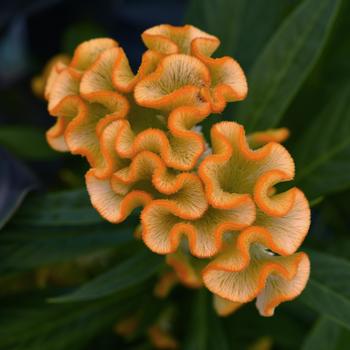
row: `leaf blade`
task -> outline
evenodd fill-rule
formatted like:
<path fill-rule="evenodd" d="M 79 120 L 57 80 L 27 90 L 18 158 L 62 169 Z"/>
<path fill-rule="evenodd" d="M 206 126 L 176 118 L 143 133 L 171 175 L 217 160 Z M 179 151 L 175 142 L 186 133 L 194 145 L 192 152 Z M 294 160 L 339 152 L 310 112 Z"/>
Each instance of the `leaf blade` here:
<path fill-rule="evenodd" d="M 312 273 L 309 281 L 307 287 L 301 295 L 300 300 L 323 315 L 346 328 L 350 329 L 350 262 L 344 259 L 313 251 L 310 252 L 312 267 Z"/>
<path fill-rule="evenodd" d="M 86 188 L 74 190 L 35 195 L 27 198 L 23 205 L 16 214 L 14 221 L 16 225 L 37 226 L 78 226 L 90 224 L 94 224 L 103 222 L 102 218 L 92 206 Z"/>
<path fill-rule="evenodd" d="M 337 342 L 341 332 L 341 327 L 336 323 L 332 321 L 325 317 L 321 317 L 316 323 L 316 324 L 303 343 L 302 350 L 312 350 L 316 349 L 321 350 L 337 350 Z"/>
<path fill-rule="evenodd" d="M 345 189 L 350 187 L 350 164 L 348 160 L 350 157 L 350 107 L 349 103 L 350 95 L 350 88 L 344 88 L 340 87 L 340 93 L 337 93 L 330 101 L 328 105 L 304 133 L 300 133 L 300 136 L 291 151 L 295 155 L 296 165 L 299 170 L 297 173 L 296 182 L 305 191 L 309 198 L 313 199 L 322 196 Z"/>
<path fill-rule="evenodd" d="M 254 65 L 248 79 L 250 89 L 248 98 L 238 105 L 237 115 L 238 121 L 244 123 L 248 132 L 275 127 L 281 118 L 315 63 L 325 43 L 339 7 L 340 1 L 326 0 L 306 0 L 299 5 L 287 18 L 265 48 Z"/>
<path fill-rule="evenodd" d="M 119 292 L 146 280 L 156 273 L 160 266 L 163 260 L 155 254 L 147 250 L 143 250 L 138 254 L 134 256 L 88 282 L 70 294 L 48 299 L 51 303 L 61 303 L 94 300 Z"/>

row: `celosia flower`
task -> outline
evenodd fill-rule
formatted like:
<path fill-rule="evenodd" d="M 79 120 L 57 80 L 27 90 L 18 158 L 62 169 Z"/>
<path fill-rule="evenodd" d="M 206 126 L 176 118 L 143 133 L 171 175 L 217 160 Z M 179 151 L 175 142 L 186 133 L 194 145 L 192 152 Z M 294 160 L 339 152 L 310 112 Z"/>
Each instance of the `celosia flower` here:
<path fill-rule="evenodd" d="M 223 111 L 227 103 L 244 99 L 247 93 L 246 79 L 238 63 L 230 57 L 212 58 L 212 54 L 219 45 L 219 39 L 191 26 L 177 27 L 162 25 L 144 31 L 142 38 L 148 49 L 144 54 L 137 74 L 133 73 L 123 49 L 112 39 L 94 39 L 79 45 L 69 63 L 57 62 L 52 66 L 45 89 L 50 114 L 57 117 L 57 121 L 47 134 L 48 141 L 55 149 L 85 156 L 91 167 L 86 176 L 87 188 L 93 205 L 109 222 L 118 223 L 125 219 L 135 207 L 142 206 L 141 223 L 137 230 L 147 247 L 156 253 L 168 255 L 166 261 L 176 274 L 164 276 L 155 292 L 165 296 L 177 279 L 189 287 L 207 287 L 214 295 L 214 305 L 220 315 L 228 314 L 250 300 L 257 298 L 257 305 L 261 315 L 270 316 L 280 302 L 296 297 L 304 288 L 309 276 L 309 261 L 305 253 L 296 253 L 308 231 L 310 218 L 308 202 L 302 192 L 295 187 L 281 193 L 276 189 L 277 184 L 294 178 L 294 163 L 289 153 L 280 143 L 288 137 L 287 129 L 270 130 L 246 136 L 243 127 L 233 122 L 220 122 L 211 128 L 211 149 L 197 125 L 211 114 Z"/>

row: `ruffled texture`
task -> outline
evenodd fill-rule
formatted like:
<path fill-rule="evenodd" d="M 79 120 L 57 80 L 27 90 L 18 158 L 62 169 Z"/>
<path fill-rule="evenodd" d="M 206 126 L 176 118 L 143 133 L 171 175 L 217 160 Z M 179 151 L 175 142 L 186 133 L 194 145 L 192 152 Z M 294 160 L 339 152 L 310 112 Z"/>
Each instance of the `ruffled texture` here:
<path fill-rule="evenodd" d="M 300 189 L 293 188 L 280 193 L 275 187 L 281 182 L 293 180 L 294 174 L 294 163 L 288 151 L 279 143 L 269 142 L 262 147 L 254 150 L 250 148 L 242 126 L 233 122 L 223 122 L 214 125 L 211 131 L 212 141 L 212 154 L 207 155 L 200 164 L 198 172 L 204 186 L 206 199 L 209 205 L 201 217 L 186 220 L 161 203 L 154 201 L 147 205 L 141 214 L 143 240 L 151 250 L 160 254 L 172 254 L 181 248 L 182 237 L 186 237 L 188 253 L 198 258 L 210 258 L 210 263 L 203 269 L 203 281 L 205 286 L 215 294 L 214 305 L 219 315 L 226 315 L 234 311 L 244 303 L 256 298 L 260 313 L 265 316 L 271 316 L 275 307 L 281 302 L 295 298 L 304 288 L 309 276 L 309 263 L 306 254 L 296 252 L 307 234 L 310 223 L 310 212 L 307 200 Z M 186 285 L 186 278 L 179 278 Z M 192 271 L 188 267 L 183 271 Z M 181 258 L 184 262 L 189 259 Z"/>
<path fill-rule="evenodd" d="M 213 302 L 219 315 L 227 315 L 252 299 L 257 298 L 257 307 L 262 315 L 271 316 L 278 303 L 296 297 L 305 286 L 309 272 L 308 257 L 303 253 L 296 253 L 307 233 L 310 222 L 309 205 L 304 195 L 297 187 L 280 192 L 280 183 L 292 180 L 295 172 L 293 159 L 281 144 L 288 136 L 288 129 L 267 130 L 246 136 L 242 126 L 233 122 L 220 122 L 211 128 L 211 145 L 207 144 L 199 124 L 213 113 L 221 113 L 229 102 L 243 100 L 247 93 L 247 84 L 243 71 L 232 57 L 211 58 L 220 43 L 217 38 L 192 26 L 174 27 L 167 24 L 147 29 L 141 36 L 147 48 L 136 73 L 131 70 L 126 54 L 116 41 L 106 38 L 93 39 L 78 46 L 71 60 L 61 57 L 52 61 L 37 85 L 37 92 L 46 95 L 49 112 L 57 121 L 47 133 L 47 141 L 56 150 L 65 151 L 85 157 L 91 167 L 86 174 L 86 183 L 92 205 L 108 222 L 121 223 L 136 208 L 141 207 L 140 224 L 135 233 L 152 252 L 165 255 L 169 271 L 162 276 L 155 289 L 155 295 L 164 298 L 178 281 L 191 288 L 207 287 L 214 295 Z"/>
<path fill-rule="evenodd" d="M 132 159 L 139 151 L 149 150 L 160 155 L 168 167 L 186 171 L 194 168 L 201 155 L 205 150 L 204 138 L 192 129 L 211 113 L 223 110 L 227 102 L 243 99 L 247 92 L 246 80 L 243 71 L 233 59 L 225 57 L 222 62 L 209 57 L 219 44 L 218 39 L 191 26 L 180 27 L 160 26 L 168 33 L 170 46 L 174 45 L 173 39 L 181 49 L 166 50 L 153 42 L 159 35 L 159 43 L 165 40 L 165 33 L 157 27 L 146 30 L 142 37 L 149 49 L 144 53 L 139 69 L 135 75 L 132 71 L 124 51 L 114 40 L 106 38 L 93 39 L 78 46 L 70 62 L 59 60 L 51 63 L 46 70 L 46 86 L 45 93 L 50 114 L 57 117 L 57 121 L 47 134 L 48 141 L 52 147 L 60 151 L 67 151 L 87 157 L 92 168 L 102 161 L 96 146 L 87 143 L 82 147 L 77 147 L 72 133 L 78 128 L 77 133 L 81 133 L 81 123 L 77 125 L 73 122 L 75 115 L 62 113 L 66 103 L 72 104 L 72 100 L 67 102 L 67 97 L 81 97 L 87 110 L 94 109 L 94 119 L 88 118 L 88 129 L 99 134 L 105 126 L 115 119 L 124 118 L 124 124 L 117 136 L 116 147 L 120 157 Z M 114 99 L 119 99 L 118 104 L 111 112 L 106 95 L 115 93 Z M 66 132 L 70 124 L 70 132 Z"/>
<path fill-rule="evenodd" d="M 228 244 L 226 249 L 217 256 L 203 271 L 203 279 L 205 284 L 209 290 L 223 298 L 234 303 L 245 303 L 257 298 L 256 305 L 261 315 L 266 316 L 272 316 L 275 308 L 282 302 L 293 299 L 301 293 L 305 286 L 309 277 L 310 265 L 308 257 L 305 253 L 297 253 L 287 256 L 276 255 L 272 252 L 279 252 L 278 247 L 274 244 L 272 236 L 256 227 L 252 227 L 237 235 L 234 239 L 232 243 Z"/>
<path fill-rule="evenodd" d="M 209 102 L 213 112 L 221 112 L 226 106 L 227 102 L 238 101 L 244 99 L 247 94 L 247 84 L 243 71 L 237 62 L 230 57 L 226 57 L 215 59 L 210 57 L 220 44 L 220 41 L 214 36 L 208 34 L 192 26 L 188 25 L 181 27 L 176 27 L 169 25 L 160 25 L 147 30 L 142 34 L 142 38 L 146 46 L 150 49 L 166 55 L 177 55 L 182 58 L 186 55 L 193 56 L 182 63 L 184 71 L 194 70 L 197 74 L 193 75 L 187 73 L 188 79 L 180 81 L 176 79 L 177 91 L 182 91 L 187 93 L 189 99 L 186 103 L 198 103 L 195 96 Z M 148 84 L 141 84 L 144 89 L 157 79 L 167 74 L 161 69 L 149 79 Z M 155 92 L 162 87 L 163 80 L 161 78 L 159 83 L 153 85 L 153 89 L 149 88 L 149 92 Z M 202 70 L 202 74 L 198 73 Z M 172 86 L 174 89 L 174 82 Z"/>

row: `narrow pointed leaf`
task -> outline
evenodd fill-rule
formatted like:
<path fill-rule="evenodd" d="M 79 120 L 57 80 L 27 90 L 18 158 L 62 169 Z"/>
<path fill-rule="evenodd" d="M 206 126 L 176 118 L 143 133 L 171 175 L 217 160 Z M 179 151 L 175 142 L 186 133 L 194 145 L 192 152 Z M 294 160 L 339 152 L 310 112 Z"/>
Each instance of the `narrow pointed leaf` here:
<path fill-rule="evenodd" d="M 283 19 L 285 14 L 295 5 L 291 2 L 276 0 L 270 0 L 268 7 L 264 1 L 258 0 L 221 0 L 217 1 L 205 0 L 192 0 L 189 7 L 186 18 L 186 22 L 199 27 L 199 28 L 219 37 L 221 44 L 216 54 L 217 56 L 228 55 L 235 57 L 245 70 L 249 69 L 264 46 Z"/>
<path fill-rule="evenodd" d="M 309 306 L 330 319 L 349 329 L 350 329 L 350 261 L 322 253 L 312 251 L 310 253 L 312 270 L 311 277 L 305 290 L 301 296 L 301 300 Z"/>
<path fill-rule="evenodd" d="M 52 350 L 81 349 L 86 349 L 87 344 L 96 336 L 107 329 L 111 329 L 117 320 L 130 314 L 137 307 L 142 306 L 143 299 L 143 295 L 150 293 L 149 288 L 139 287 L 106 299 L 80 304 L 52 305 L 44 303 L 43 298 L 39 298 L 31 296 L 23 295 L 20 300 L 10 300 L 4 305 L 2 305 L 0 320 L 0 349 L 29 350 L 48 349 Z"/>
<path fill-rule="evenodd" d="M 305 340 L 301 350 L 315 350 L 313 349 L 322 350 L 337 350 L 337 342 L 342 329 L 340 325 L 325 317 L 321 317 L 316 323 L 316 324 L 310 333 Z"/>
<path fill-rule="evenodd" d="M 247 131 L 262 130 L 276 126 L 314 65 L 325 44 L 339 6 L 340 0 L 305 0 L 288 16 L 268 43 L 263 51 L 256 61 L 248 77 L 249 93 L 247 99 L 238 105 L 237 116 L 239 121 L 245 124 Z"/>
<path fill-rule="evenodd" d="M 160 267 L 163 261 L 161 257 L 145 249 L 144 250 L 132 256 L 132 257 L 113 268 L 91 280 L 71 293 L 63 296 L 49 299 L 51 302 L 56 303 L 75 302 L 98 299 L 121 291 L 138 284 L 146 280 L 156 273 Z"/>
<path fill-rule="evenodd" d="M 192 317 L 188 331 L 188 336 L 184 348 L 186 350 L 193 350 L 197 349 L 208 350 L 214 349 L 221 350 L 229 350 L 229 345 L 225 331 L 219 318 L 215 313 L 212 305 L 212 301 L 209 294 L 206 290 L 203 289 L 198 291 L 193 303 Z"/>
<path fill-rule="evenodd" d="M 84 255 L 102 250 L 117 248 L 127 243 L 134 241 L 133 232 L 133 226 L 128 219 L 125 223 L 114 225 L 108 223 L 104 223 L 96 225 L 69 227 L 43 227 L 39 228 L 23 227 L 5 228 L 0 236 L 0 273 L 4 275 L 13 273 L 26 271 L 50 264 L 70 261 Z"/>
<path fill-rule="evenodd" d="M 346 189 L 350 187 L 350 126 L 350 88 L 340 87 L 340 92 L 332 99 L 324 110 L 313 122 L 306 131 L 300 134 L 292 153 L 295 157 L 297 169 L 297 175 L 296 182 L 306 193 L 311 200 L 315 198 Z"/>
<path fill-rule="evenodd" d="M 20 209 L 16 214 L 14 221 L 16 225 L 45 226 L 60 226 L 67 225 L 72 226 L 79 225 L 77 226 L 99 223 L 103 221 L 102 217 L 98 213 L 92 206 L 86 188 L 75 190 L 36 195 L 27 198 Z"/>

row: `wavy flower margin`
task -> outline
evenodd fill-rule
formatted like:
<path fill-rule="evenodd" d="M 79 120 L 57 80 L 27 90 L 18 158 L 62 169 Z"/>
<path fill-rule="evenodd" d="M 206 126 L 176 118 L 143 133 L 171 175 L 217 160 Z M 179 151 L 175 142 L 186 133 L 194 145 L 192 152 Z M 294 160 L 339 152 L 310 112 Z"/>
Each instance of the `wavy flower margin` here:
<path fill-rule="evenodd" d="M 204 285 L 214 293 L 214 305 L 219 315 L 226 315 L 256 297 L 258 310 L 263 316 L 271 316 L 279 303 L 296 297 L 304 288 L 309 274 L 309 261 L 306 254 L 296 252 L 307 234 L 310 222 L 310 210 L 304 194 L 296 187 L 283 192 L 278 191 L 278 183 L 293 180 L 295 171 L 293 159 L 281 144 L 289 135 L 288 130 L 283 128 L 246 135 L 242 126 L 233 122 L 216 123 L 211 130 L 211 149 L 197 126 L 212 113 L 222 113 L 227 103 L 244 99 L 247 93 L 247 84 L 243 71 L 235 60 L 229 57 L 211 58 L 220 43 L 218 39 L 192 26 L 177 27 L 162 25 L 147 29 L 141 36 L 148 50 L 144 53 L 138 72 L 134 74 L 123 49 L 114 40 L 107 38 L 93 39 L 78 46 L 71 60 L 64 56 L 53 58 L 42 77 L 35 80 L 33 86 L 37 94 L 43 94 L 48 101 L 48 112 L 56 118 L 56 123 L 47 133 L 48 143 L 57 150 L 85 156 L 91 168 L 86 175 L 86 184 L 93 205 L 104 218 L 113 223 L 120 223 L 137 207 L 142 206 L 141 225 L 136 232 L 153 252 L 167 255 L 167 263 L 174 271 L 161 279 L 154 293 L 164 297 L 178 281 L 194 289 Z"/>

